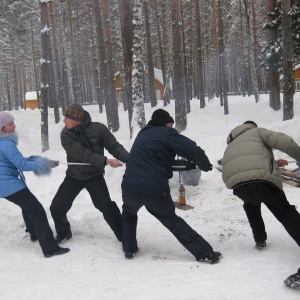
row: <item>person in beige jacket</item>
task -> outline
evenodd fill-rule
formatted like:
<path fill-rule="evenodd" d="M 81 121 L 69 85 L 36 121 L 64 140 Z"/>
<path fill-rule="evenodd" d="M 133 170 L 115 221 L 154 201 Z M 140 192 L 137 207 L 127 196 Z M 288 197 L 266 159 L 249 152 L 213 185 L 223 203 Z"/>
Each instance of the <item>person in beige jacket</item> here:
<path fill-rule="evenodd" d="M 256 245 L 259 250 L 266 247 L 267 234 L 261 212 L 261 203 L 264 203 L 300 247 L 300 215 L 294 206 L 289 204 L 284 192 L 279 172 L 279 165 L 282 161 L 277 162 L 274 158 L 272 149 L 276 149 L 285 153 L 297 161 L 300 161 L 300 147 L 292 138 L 285 134 L 268 130 L 264 128 L 257 127 L 257 124 L 252 121 L 247 121 L 243 124 L 238 126 L 231 131 L 227 139 L 227 146 L 222 160 L 223 170 L 222 174 L 223 180 L 227 188 L 233 189 L 233 194 L 245 202 L 243 206 L 251 227 Z"/>

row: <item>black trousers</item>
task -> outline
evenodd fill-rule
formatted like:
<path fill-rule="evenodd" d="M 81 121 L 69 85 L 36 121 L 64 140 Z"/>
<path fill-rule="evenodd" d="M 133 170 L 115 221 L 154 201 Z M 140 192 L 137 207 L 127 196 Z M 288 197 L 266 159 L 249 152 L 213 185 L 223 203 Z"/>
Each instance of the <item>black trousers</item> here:
<path fill-rule="evenodd" d="M 49 225 L 48 220 L 44 208 L 34 195 L 30 192 L 28 188 L 22 190 L 5 198 L 8 199 L 7 200 L 17 205 L 22 209 L 22 213 L 24 218 L 25 224 L 29 233 L 36 234 L 40 245 L 44 254 L 47 254 L 57 249 L 58 245 L 55 240 L 51 229 Z"/>
<path fill-rule="evenodd" d="M 120 242 L 122 239 L 122 230 L 121 213 L 116 203 L 111 200 L 107 186 L 103 176 L 96 177 L 89 180 L 81 181 L 76 180 L 68 176 L 67 175 L 59 188 L 54 198 L 50 207 L 51 212 L 55 225 L 58 236 L 63 237 L 67 235 L 71 230 L 70 224 L 67 218 L 67 214 L 71 207 L 76 197 L 82 189 L 86 189 L 90 195 L 94 205 L 99 211 L 103 213 L 104 218 Z"/>
<path fill-rule="evenodd" d="M 123 250 L 126 252 L 133 252 L 137 247 L 136 231 L 138 218 L 137 214 L 140 208 L 143 206 L 169 230 L 188 251 L 198 259 L 204 258 L 208 253 L 212 251 L 212 248 L 209 243 L 186 223 L 183 219 L 176 215 L 175 210 L 175 206 L 169 193 L 165 194 L 160 197 L 142 194 L 140 195 L 134 192 L 131 193 L 123 191 L 123 210 L 122 214 L 123 234 Z"/>
<path fill-rule="evenodd" d="M 253 182 L 238 186 L 233 189 L 234 194 L 244 201 L 244 206 L 243 206 L 252 229 L 255 242 L 267 240 L 267 235 L 263 219 L 261 213 L 261 203 L 264 203 L 272 213 L 283 226 L 296 243 L 300 246 L 300 215 L 294 206 L 289 204 L 284 192 L 276 187 L 270 184 L 262 182 Z"/>

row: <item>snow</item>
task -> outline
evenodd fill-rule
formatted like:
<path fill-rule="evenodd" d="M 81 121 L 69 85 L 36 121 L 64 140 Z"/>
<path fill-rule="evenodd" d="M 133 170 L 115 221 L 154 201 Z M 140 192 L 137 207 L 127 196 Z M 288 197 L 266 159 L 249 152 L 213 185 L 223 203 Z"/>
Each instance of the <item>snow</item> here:
<path fill-rule="evenodd" d="M 25 100 L 37 100 L 37 95 L 36 91 L 28 91 L 30 92 L 26 92 L 25 95 Z M 40 92 L 39 93 L 40 95 Z"/>
<path fill-rule="evenodd" d="M 243 209 L 241 200 L 233 196 L 232 191 L 227 189 L 222 181 L 220 172 L 215 169 L 207 173 L 203 172 L 198 186 L 185 186 L 187 203 L 195 207 L 192 211 L 177 210 L 177 214 L 183 218 L 211 244 L 216 251 L 221 251 L 223 256 L 220 262 L 215 265 L 197 262 L 191 254 L 154 218 L 143 207 L 140 211 L 137 233 L 140 251 L 133 260 L 125 260 L 121 245 L 116 239 L 101 215 L 94 207 L 87 192 L 83 191 L 78 195 L 68 215 L 74 237 L 61 245 L 71 249 L 71 253 L 46 259 L 43 255 L 38 243 L 32 243 L 25 229 L 20 209 L 4 199 L 0 200 L 0 231 L 1 299 L 131 299 L 219 299 L 299 299 L 299 291 L 287 288 L 282 281 L 300 267 L 299 248 L 275 217 L 263 206 L 262 211 L 268 235 L 267 248 L 260 251 L 254 248 L 254 240 Z M 229 115 L 224 115 L 224 110 L 217 98 L 207 103 L 205 109 L 200 109 L 199 101 L 194 98 L 191 102 L 191 113 L 187 115 L 188 125 L 183 134 L 196 141 L 206 152 L 214 166 L 222 156 L 226 146 L 226 138 L 231 129 L 247 120 L 254 120 L 259 126 L 289 134 L 299 143 L 300 113 L 300 94 L 295 94 L 295 116 L 293 120 L 282 122 L 282 110 L 275 112 L 268 105 L 268 95 L 261 95 L 260 100 L 257 104 L 253 96 L 246 98 L 229 96 Z M 40 112 L 36 110 L 20 110 L 11 112 L 14 116 L 20 138 L 19 148 L 25 156 L 37 154 L 66 163 L 65 153 L 60 144 L 59 134 L 64 125 L 62 121 L 56 125 L 52 109 L 49 115 L 49 127 L 50 149 L 41 154 L 40 127 Z M 50 225 L 54 231 L 54 226 L 49 209 L 52 200 L 65 175 L 66 165 L 61 163 L 53 172 L 51 176 L 46 178 L 38 178 L 31 172 L 26 172 L 27 185 L 42 203 L 47 213 Z M 105 176 L 112 198 L 121 209 L 122 204 L 120 184 L 126 166 L 116 169 L 108 168 Z M 129 151 L 133 142 L 129 138 L 128 114 L 120 105 L 119 110 L 121 129 L 114 134 L 118 140 Z M 299 205 L 299 189 L 285 184 L 284 189 L 291 204 Z M 168 107 L 163 107 L 163 101 L 159 101 L 158 106 L 151 109 L 150 104 L 145 104 L 146 121 L 157 108 L 164 108 L 174 116 L 175 107 L 173 102 Z M 84 106 L 90 113 L 93 120 L 107 123 L 105 113 L 99 115 L 97 105 Z M 177 200 L 179 184 L 178 173 L 174 173 L 174 177 L 170 181 L 171 192 L 174 200 Z M 291 159 L 284 154 L 276 151 L 276 158 Z M 289 168 L 293 169 L 297 165 L 290 163 Z"/>

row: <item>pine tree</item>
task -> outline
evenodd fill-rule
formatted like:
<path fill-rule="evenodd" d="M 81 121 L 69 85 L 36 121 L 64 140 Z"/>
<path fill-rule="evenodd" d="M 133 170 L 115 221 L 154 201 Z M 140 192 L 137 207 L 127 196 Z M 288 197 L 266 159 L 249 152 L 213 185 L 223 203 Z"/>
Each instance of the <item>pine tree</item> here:
<path fill-rule="evenodd" d="M 281 0 L 275 0 L 275 7 L 273 12 L 267 13 L 274 18 L 273 19 L 272 22 L 268 22 L 264 25 L 264 29 L 272 29 L 277 31 L 278 33 L 277 37 L 269 42 L 263 49 L 259 59 L 261 62 L 261 66 L 265 67 L 268 71 L 270 65 L 278 67 L 279 72 L 282 72 L 282 19 Z M 290 13 L 291 19 L 291 23 L 293 50 L 293 55 L 297 58 L 300 54 L 300 34 L 299 36 L 300 28 L 300 4 L 299 0 L 291 0 L 291 9 Z"/>

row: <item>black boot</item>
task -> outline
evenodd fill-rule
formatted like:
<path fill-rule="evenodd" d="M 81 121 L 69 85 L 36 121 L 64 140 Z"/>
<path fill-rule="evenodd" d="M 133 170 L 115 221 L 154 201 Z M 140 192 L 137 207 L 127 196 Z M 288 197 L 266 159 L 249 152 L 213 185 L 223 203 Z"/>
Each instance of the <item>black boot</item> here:
<path fill-rule="evenodd" d="M 139 248 L 137 247 L 136 249 L 130 252 L 125 252 L 125 258 L 128 259 L 133 259 L 134 258 L 134 254 L 138 253 L 139 252 Z"/>
<path fill-rule="evenodd" d="M 258 249 L 262 249 L 266 247 L 266 241 L 264 240 L 265 241 L 260 241 L 256 242 L 255 248 L 256 247 Z"/>
<path fill-rule="evenodd" d="M 211 251 L 211 252 L 207 254 L 204 258 L 198 259 L 197 260 L 197 261 L 202 262 L 208 262 L 212 264 L 214 264 L 218 262 L 220 257 L 223 255 L 219 252 Z"/>
<path fill-rule="evenodd" d="M 284 281 L 285 284 L 289 287 L 296 289 L 300 288 L 300 274 L 298 271 L 298 273 L 291 275 L 286 279 Z"/>
<path fill-rule="evenodd" d="M 71 238 L 72 238 L 72 233 L 71 231 L 66 234 L 67 235 L 61 236 L 57 235 L 55 241 L 56 239 L 56 241 L 58 244 L 62 242 L 62 241 L 66 239 L 67 240 Z"/>
<path fill-rule="evenodd" d="M 34 242 L 38 240 L 38 238 L 36 234 L 31 233 L 30 236 L 31 241 Z"/>
<path fill-rule="evenodd" d="M 71 249 L 67 248 L 58 247 L 57 249 L 44 255 L 47 258 L 49 258 L 56 255 L 62 255 L 69 252 L 70 250 Z"/>

